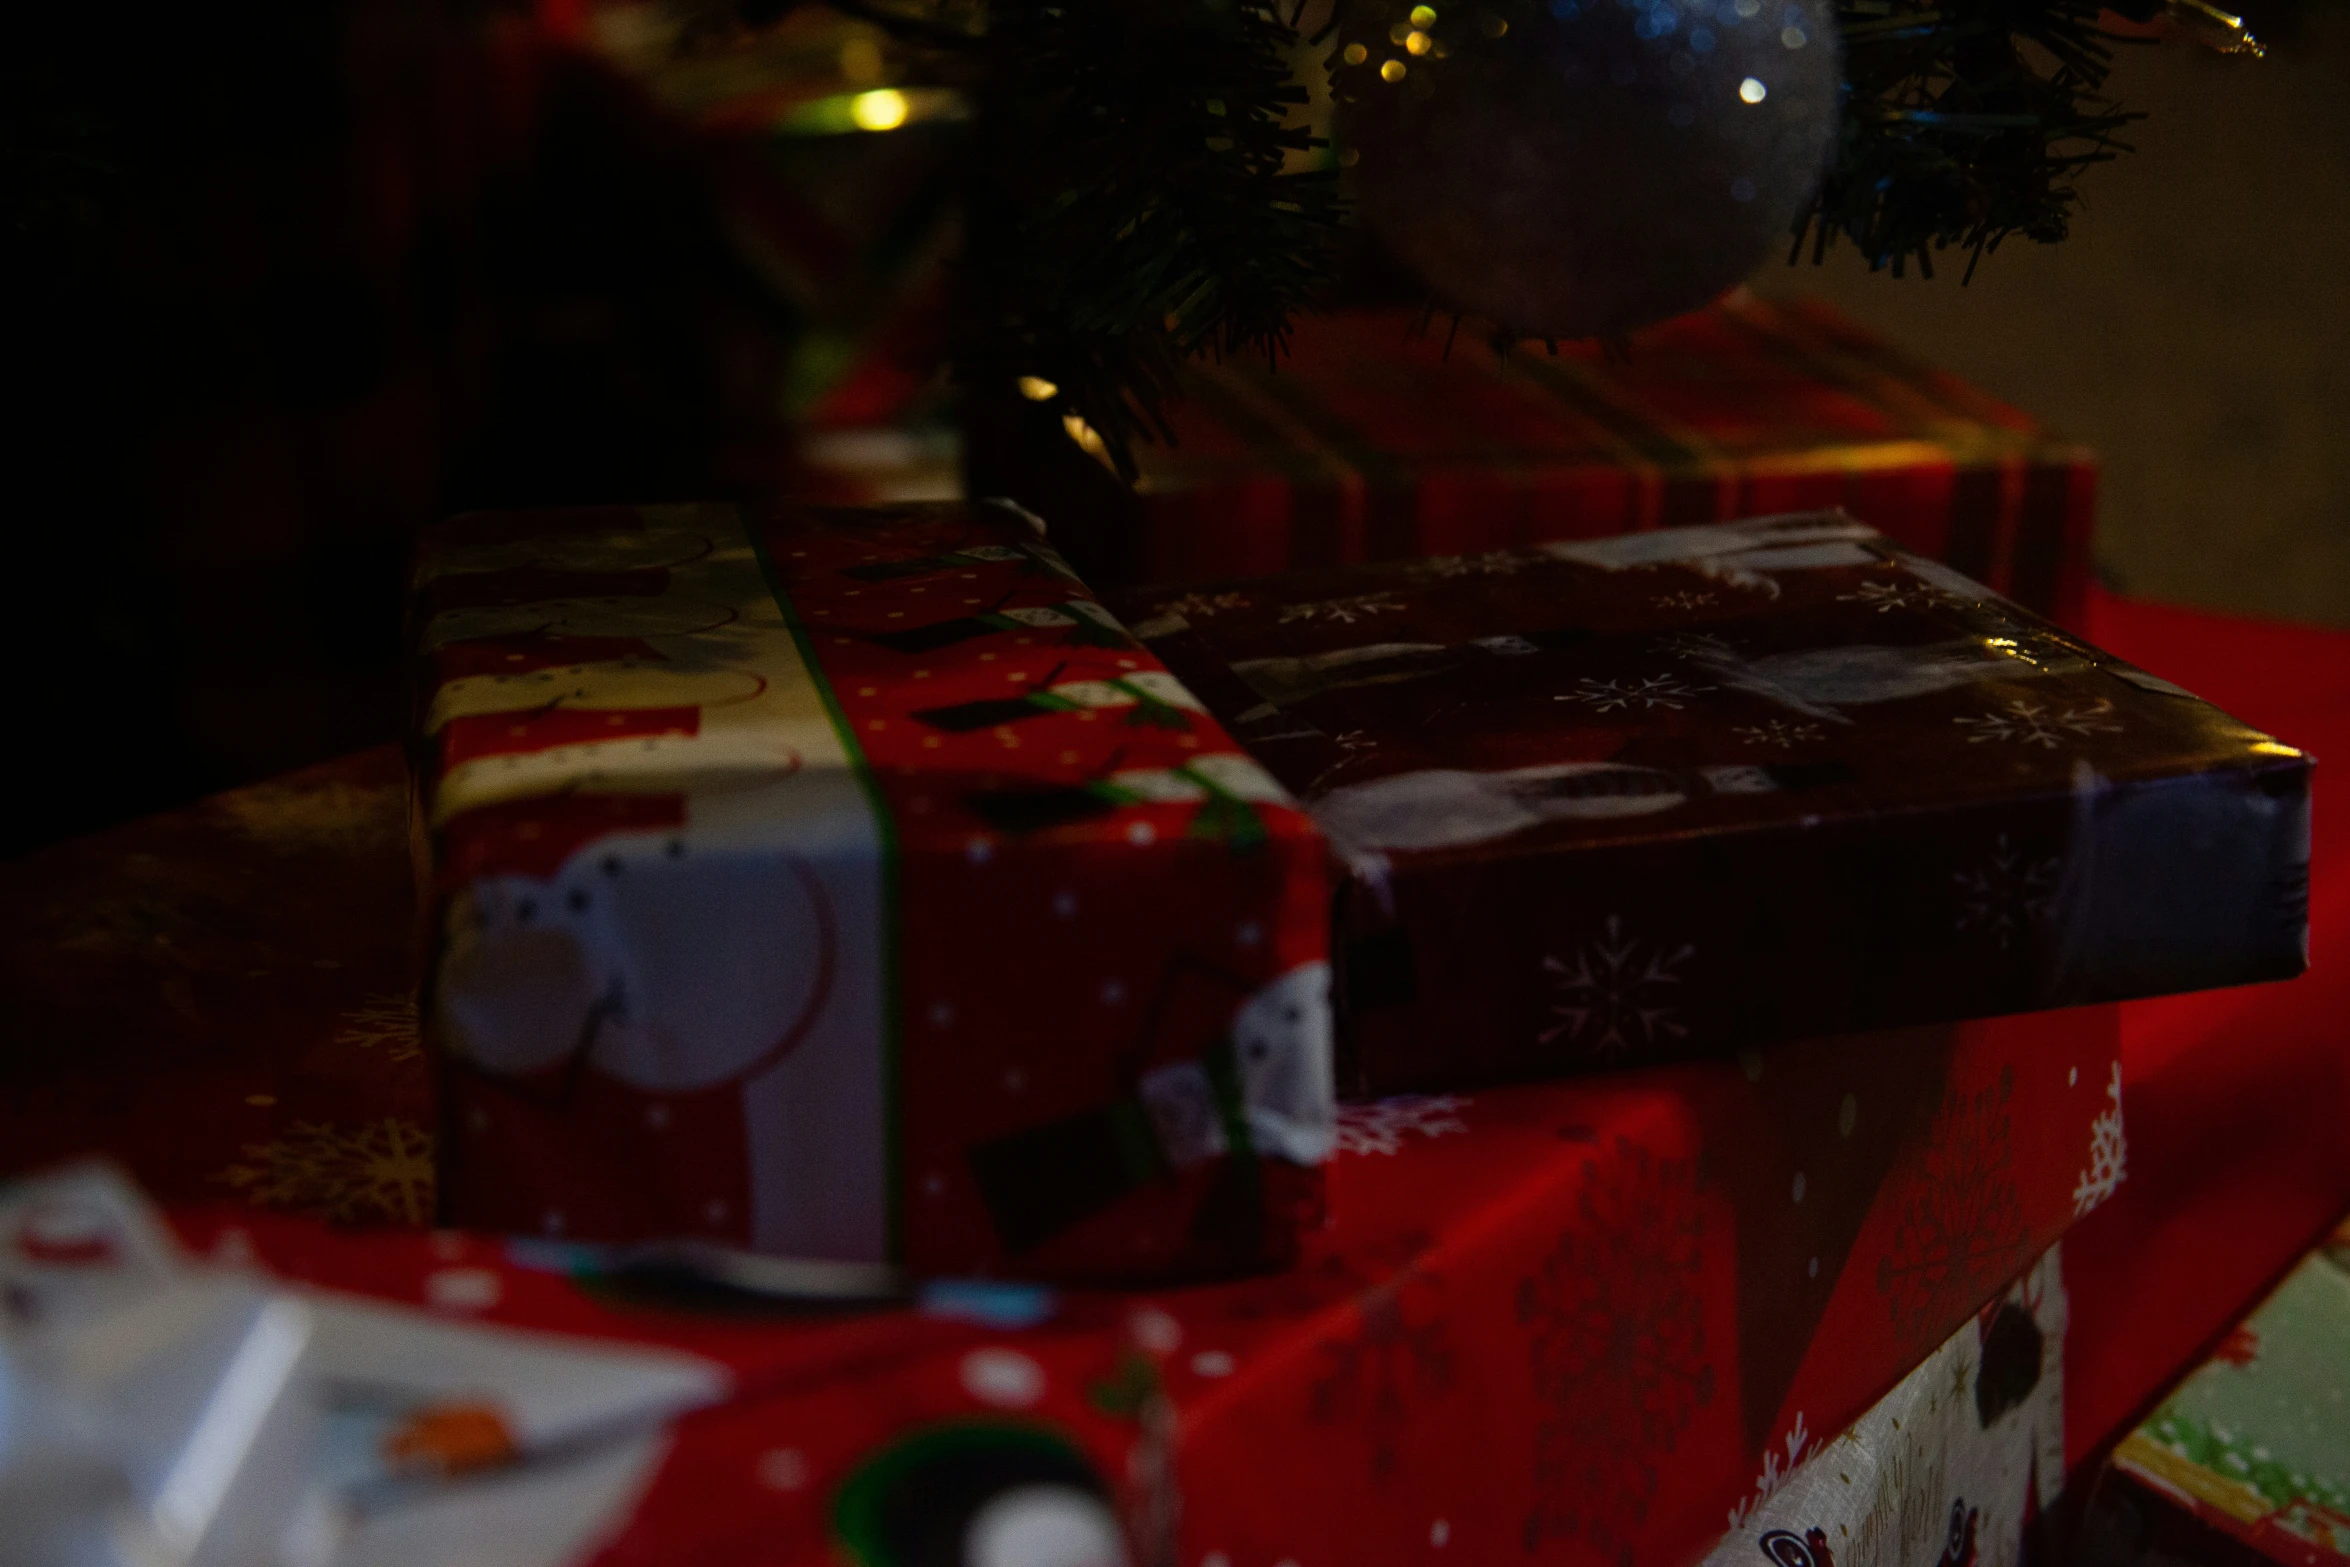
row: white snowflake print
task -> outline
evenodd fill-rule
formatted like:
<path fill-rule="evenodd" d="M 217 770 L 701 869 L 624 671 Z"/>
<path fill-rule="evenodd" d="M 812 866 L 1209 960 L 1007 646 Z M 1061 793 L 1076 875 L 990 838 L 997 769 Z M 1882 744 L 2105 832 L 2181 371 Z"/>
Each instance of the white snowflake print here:
<path fill-rule="evenodd" d="M 1657 637 L 1655 645 L 1658 651 L 1677 659 L 1716 663 L 1734 660 L 1737 656 L 1737 649 L 1725 638 L 1705 633 L 1676 632 Z"/>
<path fill-rule="evenodd" d="M 1467 1131 L 1467 1124 L 1458 1114 L 1472 1102 L 1467 1097 L 1443 1095 L 1404 1095 L 1363 1103 L 1345 1103 L 1338 1106 L 1337 1147 L 1340 1154 L 1396 1156 L 1410 1137 L 1434 1138 Z"/>
<path fill-rule="evenodd" d="M 2119 733 L 2124 726 L 2111 718 L 2113 703 L 2108 699 L 2057 709 L 2021 697 L 2004 704 L 2004 710 L 1975 717 L 1958 717 L 1953 722 L 1968 729 L 1969 743 L 2017 741 L 2022 745 L 2054 750 L 2068 737 L 2083 738 L 2094 733 Z"/>
<path fill-rule="evenodd" d="M 1806 1430 L 1804 1414 L 1799 1410 L 1792 1428 L 1784 1437 L 1786 1458 L 1783 1468 L 1777 1451 L 1767 1447 L 1762 1454 L 1762 1469 L 1756 1479 L 1754 1496 L 1740 1500 L 1728 1511 L 1729 1526 L 1733 1531 L 1741 1528 L 1792 1476 L 1811 1444 L 1811 1434 Z"/>
<path fill-rule="evenodd" d="M 1234 592 L 1211 594 L 1194 592 L 1185 594 L 1161 606 L 1160 613 L 1190 618 L 1211 618 L 1220 611 L 1249 607 L 1250 601 L 1245 594 Z"/>
<path fill-rule="evenodd" d="M 1602 679 L 1578 677 L 1576 690 L 1556 695 L 1556 700 L 1583 703 L 1601 712 L 1628 710 L 1636 705 L 1643 710 L 1662 708 L 1679 710 L 1695 695 L 1712 691 L 1715 687 L 1691 684 L 1672 674 Z"/>
<path fill-rule="evenodd" d="M 1610 1059 L 1637 1045 L 1648 1046 L 1687 1035 L 1669 999 L 1683 982 L 1676 968 L 1694 956 L 1695 947 L 1685 944 L 1671 951 L 1624 934 L 1621 916 L 1609 915 L 1600 936 L 1576 952 L 1570 961 L 1548 954 L 1542 960 L 1558 994 L 1550 1008 L 1555 1021 L 1538 1036 L 1542 1043 L 1585 1044 L 1592 1057 Z"/>
<path fill-rule="evenodd" d="M 2061 870 L 2061 861 L 2054 857 L 2033 860 L 2013 848 L 2007 835 L 2000 834 L 1989 857 L 1979 867 L 1953 873 L 1960 905 L 1954 928 L 1962 932 L 1979 929 L 1989 932 L 2003 951 L 2043 918 L 2054 896 Z"/>
<path fill-rule="evenodd" d="M 2089 1165 L 2080 1175 L 2073 1194 L 2075 1216 L 2083 1216 L 2113 1196 L 2126 1178 L 2127 1149 L 2121 1097 L 2121 1063 L 2114 1061 L 2106 1093 L 2112 1102 L 2111 1109 L 2102 1112 L 2092 1121 Z"/>
<path fill-rule="evenodd" d="M 1537 558 L 1504 551 L 1495 551 L 1464 555 L 1431 557 L 1417 563 L 1413 569 L 1416 574 L 1437 578 L 1457 578 L 1475 575 L 1504 575 L 1516 573 Z"/>
<path fill-rule="evenodd" d="M 1770 719 L 1757 725 L 1733 726 L 1732 733 L 1740 737 L 1742 743 L 1787 749 L 1799 744 L 1818 740 L 1822 733 L 1820 726 L 1812 723 Z"/>
<path fill-rule="evenodd" d="M 1287 605 L 1282 608 L 1279 618 L 1281 625 L 1300 621 L 1351 624 L 1359 619 L 1382 613 L 1401 612 L 1406 608 L 1389 591 L 1330 600 Z"/>
<path fill-rule="evenodd" d="M 1652 597 L 1652 606 L 1662 609 L 1689 610 L 1712 604 L 1716 601 L 1716 595 L 1710 592 L 1687 590 L 1682 590 Z"/>
<path fill-rule="evenodd" d="M 1837 595 L 1837 602 L 1856 602 L 1881 614 L 1906 609 L 1920 609 L 1949 599 L 1953 596 L 1938 588 L 1921 582 L 1891 583 L 1873 581 L 1862 583 L 1854 593 Z"/>

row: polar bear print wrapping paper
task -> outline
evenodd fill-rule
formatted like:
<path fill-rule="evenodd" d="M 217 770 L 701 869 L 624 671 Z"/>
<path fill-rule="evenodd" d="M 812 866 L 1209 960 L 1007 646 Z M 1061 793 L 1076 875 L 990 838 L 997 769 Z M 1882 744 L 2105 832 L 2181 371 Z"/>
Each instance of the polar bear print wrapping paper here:
<path fill-rule="evenodd" d="M 450 1222 L 567 1239 L 708 1239 L 806 1258 L 1097 1279 L 1215 1274 L 1278 1262 L 1319 1209 L 1317 1168 L 1333 1141 L 1324 850 L 1310 823 L 1010 509 L 952 506 L 792 513 L 750 525 L 723 506 L 474 515 L 442 525 L 420 550 L 412 621 L 420 658 L 414 792 L 436 954 L 424 1017 L 443 1061 L 442 1204 Z"/>
<path fill-rule="evenodd" d="M 1550 544 L 1461 561 L 1409 561 L 1135 593 L 1125 607 L 1137 632 L 1318 820 L 1343 864 L 1336 939 L 1341 1085 L 1351 1093 L 1426 1091 L 1764 1046 L 1781 1040 L 2097 1002 L 2291 976 L 2306 963 L 2311 758 L 1834 511 Z"/>

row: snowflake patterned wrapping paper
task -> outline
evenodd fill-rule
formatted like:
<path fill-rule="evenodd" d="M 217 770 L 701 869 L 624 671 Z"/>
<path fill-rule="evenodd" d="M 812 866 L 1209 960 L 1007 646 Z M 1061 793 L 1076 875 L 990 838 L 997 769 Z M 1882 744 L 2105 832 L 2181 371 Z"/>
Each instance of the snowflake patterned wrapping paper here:
<path fill-rule="evenodd" d="M 1806 1035 L 2077 1004 L 2290 976 L 2305 962 L 2311 760 L 1833 511 L 1133 595 L 1126 608 L 1142 637 L 1315 816 L 1346 868 L 1337 917 L 1342 1090 L 1428 1090 L 1726 1050 Z"/>
<path fill-rule="evenodd" d="M 924 1287 L 909 1308 L 843 1313 L 736 1294 L 723 1312 L 691 1311 L 712 1298 L 610 1270 L 597 1248 L 453 1234 L 357 1236 L 221 1208 L 182 1216 L 194 1249 L 257 1256 L 282 1274 L 460 1311 L 493 1323 L 635 1339 L 697 1354 L 730 1370 L 735 1401 L 679 1424 L 671 1458 L 594 1560 L 601 1567 L 763 1561 L 901 1567 L 918 1543 L 1000 1528 L 1048 1489 L 1071 1515 L 1089 1499 L 1124 1522 L 1133 1567 L 1527 1560 L 1672 1567 L 1699 1559 L 1793 1450 L 1843 1429 L 1978 1317 L 2120 1178 L 2114 1014 L 2102 1008 L 1918 1030 L 1897 1044 L 1867 1035 L 1800 1043 L 1745 1063 L 1705 1061 L 1593 1079 L 1344 1106 L 1330 1178 L 1333 1219 L 1282 1274 L 1145 1293 L 947 1281 Z M 2055 1395 L 2009 1369 L 1994 1386 L 2043 1426 Z"/>
<path fill-rule="evenodd" d="M 420 551 L 414 618 L 421 649 L 418 811 L 431 852 L 430 914 L 439 943 L 426 1022 L 443 1061 L 442 1213 L 471 1228 L 597 1239 L 696 1237 L 804 1257 L 1068 1277 L 1179 1276 L 1277 1263 L 1315 1212 L 1332 1117 L 1323 850 L 1307 819 L 1009 509 L 945 506 L 789 513 L 752 536 L 724 506 L 496 514 L 454 520 Z"/>
<path fill-rule="evenodd" d="M 1836 1567 L 1839 1561 L 1883 1567 L 2013 1567 L 2030 1557 L 2032 1527 L 2063 1491 L 2063 1350 L 2069 1322 L 2059 1249 L 2051 1249 L 1999 1299 L 1990 1303 L 1855 1422 L 1829 1442 L 1799 1426 L 1787 1435 L 1782 1453 L 1767 1453 L 1753 1493 L 1732 1511 L 1729 1532 L 1706 1559 L 1705 1567 Z"/>
<path fill-rule="evenodd" d="M 2302 1261 L 2250 1315 L 2230 1331 L 2209 1361 L 2189 1375 L 2152 1416 L 2118 1443 L 2111 1462 L 2123 1482 L 2153 1492 L 2152 1512 L 2173 1508 L 2204 1529 L 2288 1567 L 2324 1567 L 2350 1560 L 2350 1223 L 2343 1224 Z M 2225 1559 L 2232 1553 L 2205 1542 L 2188 1559 Z"/>
<path fill-rule="evenodd" d="M 1174 444 L 1139 448 L 1140 483 L 1129 493 L 1068 440 L 1056 420 L 1014 402 L 973 404 L 973 494 L 1011 493 L 1048 518 L 1061 545 L 1096 586 L 1194 582 L 1378 560 L 1523 548 L 1538 543 L 1840 505 L 1922 554 L 1941 560 L 2069 626 L 2077 624 L 2090 580 L 2096 469 L 2092 455 L 1987 395 L 1895 351 L 1818 303 L 1764 301 L 1741 291 L 1717 305 L 1634 335 L 1629 355 L 1610 357 L 1597 343 L 1525 348 L 1499 359 L 1472 335 L 1420 329 L 1413 311 L 1352 312 L 1301 318 L 1278 368 L 1242 359 L 1186 367 L 1183 400 L 1169 409 Z"/>

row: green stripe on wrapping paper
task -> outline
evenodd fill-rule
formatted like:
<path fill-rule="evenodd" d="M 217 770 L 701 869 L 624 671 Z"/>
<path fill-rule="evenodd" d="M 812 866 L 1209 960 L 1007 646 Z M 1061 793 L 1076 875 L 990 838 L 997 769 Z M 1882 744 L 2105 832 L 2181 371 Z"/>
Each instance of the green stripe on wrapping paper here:
<path fill-rule="evenodd" d="M 891 813 L 805 626 L 788 598 L 761 531 L 742 520 L 739 511 L 734 514 L 751 545 L 765 581 L 869 807 L 880 852 L 879 881 L 881 918 L 879 1010 L 883 1035 L 883 1109 L 886 1186 L 885 1252 L 893 1263 L 902 1256 L 902 1179 L 900 1054 L 901 1024 L 899 960 L 900 915 L 898 886 L 899 848 Z"/>

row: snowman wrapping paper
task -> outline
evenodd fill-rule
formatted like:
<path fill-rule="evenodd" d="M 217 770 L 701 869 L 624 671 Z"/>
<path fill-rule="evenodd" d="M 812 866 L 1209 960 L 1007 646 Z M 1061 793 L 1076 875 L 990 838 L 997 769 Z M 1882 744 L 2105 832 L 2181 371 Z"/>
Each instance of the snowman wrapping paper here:
<path fill-rule="evenodd" d="M 1498 1079 L 1613 1068 L 1821 1034 L 2082 1004 L 2289 977 L 2306 965 L 2311 758 L 1833 511 L 1549 544 L 1531 551 L 1378 565 L 1137 593 L 1125 607 L 1139 634 L 1315 816 L 1343 865 L 1336 925 L 1342 1087 L 1356 1093 L 1445 1090 Z"/>
<path fill-rule="evenodd" d="M 1211 1274 L 1278 1263 L 1314 1217 L 1333 1130 L 1323 848 L 1309 821 L 1010 508 L 942 506 L 790 513 L 750 528 L 728 507 L 653 507 L 478 515 L 444 523 L 419 550 L 412 621 L 420 656 L 414 793 L 436 951 L 424 1017 L 443 1061 L 443 1214 L 467 1226 L 567 1239 L 699 1238 L 808 1258 L 1101 1279 Z"/>

